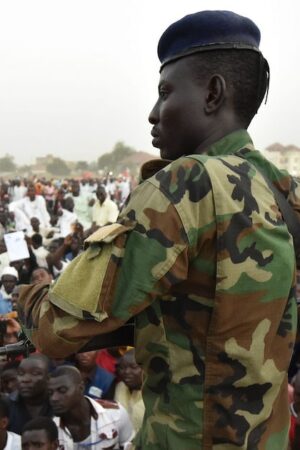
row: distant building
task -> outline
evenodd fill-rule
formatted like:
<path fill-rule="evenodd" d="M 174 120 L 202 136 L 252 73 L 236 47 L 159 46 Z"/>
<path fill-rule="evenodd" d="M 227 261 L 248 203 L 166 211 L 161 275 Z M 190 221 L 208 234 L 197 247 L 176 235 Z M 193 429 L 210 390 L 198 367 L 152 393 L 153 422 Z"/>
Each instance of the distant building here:
<path fill-rule="evenodd" d="M 300 148 L 293 145 L 284 146 L 278 143 L 274 143 L 266 148 L 263 153 L 265 157 L 269 160 L 276 166 L 281 169 L 287 170 L 291 175 L 296 176 L 300 176 Z"/>

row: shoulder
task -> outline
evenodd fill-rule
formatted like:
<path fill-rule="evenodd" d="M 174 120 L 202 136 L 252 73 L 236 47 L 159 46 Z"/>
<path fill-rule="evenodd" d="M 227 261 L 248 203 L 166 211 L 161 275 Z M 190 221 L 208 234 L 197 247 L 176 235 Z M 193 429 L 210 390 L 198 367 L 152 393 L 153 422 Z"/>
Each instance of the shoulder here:
<path fill-rule="evenodd" d="M 100 399 L 92 399 L 91 397 L 87 396 L 86 397 L 96 412 L 110 418 L 111 421 L 117 422 L 123 419 L 124 415 L 128 417 L 128 415 L 124 407 L 119 403 L 115 401 Z"/>
<path fill-rule="evenodd" d="M 19 402 L 20 398 L 19 393 L 18 395 L 18 391 L 13 391 L 9 396 L 8 398 L 10 403 L 13 404 L 15 404 Z"/>
<path fill-rule="evenodd" d="M 13 432 L 9 431 L 7 431 L 7 440 L 6 445 L 4 448 L 4 450 L 21 450 L 21 436 Z"/>

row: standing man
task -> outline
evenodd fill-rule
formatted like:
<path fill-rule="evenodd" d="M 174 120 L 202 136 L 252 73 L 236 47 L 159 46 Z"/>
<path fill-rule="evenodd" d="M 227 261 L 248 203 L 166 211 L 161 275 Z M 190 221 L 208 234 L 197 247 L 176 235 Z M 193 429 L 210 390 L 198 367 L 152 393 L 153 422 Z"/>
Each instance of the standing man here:
<path fill-rule="evenodd" d="M 93 336 L 116 329 L 134 315 L 136 323 L 136 359 L 146 373 L 143 395 L 146 410 L 142 427 L 136 441 L 137 448 L 145 450 L 172 449 L 199 450 L 259 449 L 283 450 L 286 446 L 289 418 L 287 390 L 287 372 L 296 332 L 295 261 L 293 242 L 266 177 L 280 190 L 299 216 L 300 210 L 299 185 L 285 172 L 281 172 L 256 151 L 247 130 L 268 89 L 269 67 L 259 49 L 260 31 L 251 20 L 228 11 L 203 11 L 185 17 L 171 25 L 163 34 L 158 45 L 158 55 L 161 63 L 158 99 L 149 117 L 152 128 L 153 144 L 167 161 L 152 162 L 142 168 L 142 182 L 132 193 L 116 224 L 101 229 L 98 246 L 101 250 L 99 260 L 88 280 L 99 280 L 94 298 L 84 299 L 84 288 L 80 296 L 64 286 L 72 286 L 72 265 L 49 291 L 47 286 L 28 287 L 23 290 L 20 315 L 33 341 L 46 352 L 63 356 L 81 346 Z M 92 245 L 82 256 L 82 261 L 97 253 L 96 237 Z"/>
<path fill-rule="evenodd" d="M 54 421 L 58 427 L 59 433 L 59 444 L 66 450 L 72 450 L 76 448 L 107 449 L 125 449 L 133 436 L 133 429 L 127 413 L 122 406 L 111 402 L 97 402 L 89 397 L 84 397 L 84 384 L 81 378 L 80 372 L 74 367 L 66 366 L 60 366 L 51 373 L 49 383 L 49 392 L 50 400 L 55 416 Z"/>

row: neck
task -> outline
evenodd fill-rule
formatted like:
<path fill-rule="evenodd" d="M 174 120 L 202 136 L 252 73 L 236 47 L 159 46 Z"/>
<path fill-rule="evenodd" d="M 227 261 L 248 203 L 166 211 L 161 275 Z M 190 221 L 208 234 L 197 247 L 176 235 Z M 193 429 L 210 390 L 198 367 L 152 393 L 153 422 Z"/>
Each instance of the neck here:
<path fill-rule="evenodd" d="M 237 130 L 245 128 L 241 123 L 229 119 L 224 120 L 221 127 L 217 126 L 211 130 L 207 138 L 203 140 L 199 146 L 195 149 L 194 153 L 197 154 L 205 153 L 211 145 L 215 143 L 227 135 Z"/>
<path fill-rule="evenodd" d="M 29 406 L 42 406 L 48 398 L 48 396 L 46 392 L 40 395 L 32 397 L 24 398 L 23 396 L 22 398 L 25 404 Z"/>
<path fill-rule="evenodd" d="M 91 416 L 90 406 L 88 400 L 84 397 L 83 396 L 79 403 L 75 407 L 68 411 L 64 414 L 61 417 L 65 425 L 71 425 L 73 424 L 78 425 L 78 423 L 85 423 L 90 420 Z"/>

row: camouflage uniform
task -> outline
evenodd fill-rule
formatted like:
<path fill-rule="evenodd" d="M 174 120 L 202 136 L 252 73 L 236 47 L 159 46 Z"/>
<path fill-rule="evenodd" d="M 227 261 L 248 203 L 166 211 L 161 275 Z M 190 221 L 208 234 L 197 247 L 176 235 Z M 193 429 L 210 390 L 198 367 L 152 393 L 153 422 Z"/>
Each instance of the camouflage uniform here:
<path fill-rule="evenodd" d="M 136 358 L 146 372 L 143 394 L 146 410 L 143 427 L 137 439 L 137 447 L 146 450 L 170 449 L 175 450 L 231 450 L 236 449 L 281 450 L 285 448 L 289 423 L 287 395 L 287 371 L 295 337 L 296 324 L 295 279 L 295 261 L 292 239 L 283 221 L 271 191 L 261 173 L 263 171 L 285 195 L 300 216 L 300 186 L 288 174 L 278 170 L 255 151 L 248 133 L 242 129 L 227 136 L 209 148 L 207 154 L 182 157 L 171 163 L 158 162 L 160 171 L 152 161 L 142 169 L 143 177 L 151 176 L 135 189 L 117 221 L 123 226 L 119 229 L 108 227 L 100 239 L 108 251 L 107 262 L 100 274 L 89 274 L 91 282 L 97 278 L 93 305 L 80 299 L 81 317 L 93 317 L 97 320 L 81 320 L 74 305 L 68 309 L 55 287 L 51 290 L 49 303 L 46 286 L 28 286 L 21 296 L 22 319 L 34 343 L 51 356 L 63 356 L 79 348 L 93 335 L 110 331 L 118 327 L 132 316 L 136 316 Z M 72 307 L 77 318 L 68 315 L 61 307 L 72 313 Z M 61 287 L 70 274 L 60 278 Z"/>

